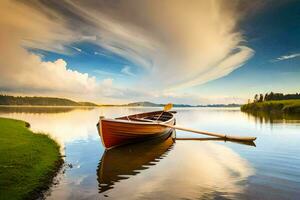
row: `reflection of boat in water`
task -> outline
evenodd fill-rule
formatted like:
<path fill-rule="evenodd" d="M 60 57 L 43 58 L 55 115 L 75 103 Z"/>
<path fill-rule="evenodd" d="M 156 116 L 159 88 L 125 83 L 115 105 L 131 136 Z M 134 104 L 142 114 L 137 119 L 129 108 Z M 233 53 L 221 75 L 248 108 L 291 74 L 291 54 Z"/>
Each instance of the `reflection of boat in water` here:
<path fill-rule="evenodd" d="M 163 158 L 164 154 L 169 151 L 172 146 L 174 141 L 171 135 L 173 133 L 173 129 L 167 135 L 147 141 L 140 143 L 129 145 L 122 146 L 105 151 L 99 164 L 97 172 L 99 185 L 99 192 L 101 193 L 113 188 L 115 183 L 120 181 L 124 179 L 127 179 L 139 173 L 143 170 L 147 169 L 159 162 L 159 160 Z"/>
<path fill-rule="evenodd" d="M 247 161 L 242 158 L 230 148 L 225 145 L 218 144 L 217 139 L 205 138 L 196 139 L 194 138 L 181 138 L 174 144 L 174 138 L 170 137 L 164 140 L 155 140 L 130 145 L 122 146 L 105 151 L 99 164 L 97 172 L 100 197 L 107 197 L 111 199 L 208 199 L 216 197 L 222 199 L 238 199 L 238 195 L 243 192 L 247 178 L 254 173 Z M 203 142 L 212 140 L 216 142 Z"/>

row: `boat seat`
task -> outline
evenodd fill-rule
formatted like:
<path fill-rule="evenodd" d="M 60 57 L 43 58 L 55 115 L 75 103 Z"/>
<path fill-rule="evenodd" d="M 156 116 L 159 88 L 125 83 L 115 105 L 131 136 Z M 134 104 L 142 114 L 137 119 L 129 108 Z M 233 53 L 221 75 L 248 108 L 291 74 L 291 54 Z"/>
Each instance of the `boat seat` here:
<path fill-rule="evenodd" d="M 138 121 L 149 122 L 153 122 L 153 120 L 144 119 L 140 118 L 136 118 L 130 117 L 129 119 L 134 121 Z"/>

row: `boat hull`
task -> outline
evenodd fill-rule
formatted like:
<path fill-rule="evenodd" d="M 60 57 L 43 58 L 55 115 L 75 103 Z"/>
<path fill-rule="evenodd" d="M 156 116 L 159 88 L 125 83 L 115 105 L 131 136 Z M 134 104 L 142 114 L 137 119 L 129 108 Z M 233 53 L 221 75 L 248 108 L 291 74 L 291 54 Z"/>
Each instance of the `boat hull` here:
<path fill-rule="evenodd" d="M 105 119 L 101 119 L 98 124 L 98 131 L 101 138 L 103 144 L 106 148 L 110 148 L 130 143 L 140 142 L 141 141 L 154 138 L 159 137 L 170 132 L 171 128 L 162 126 L 149 122 L 134 122 L 121 120 Z M 175 125 L 175 119 L 173 118 L 168 121 L 164 124 Z"/>

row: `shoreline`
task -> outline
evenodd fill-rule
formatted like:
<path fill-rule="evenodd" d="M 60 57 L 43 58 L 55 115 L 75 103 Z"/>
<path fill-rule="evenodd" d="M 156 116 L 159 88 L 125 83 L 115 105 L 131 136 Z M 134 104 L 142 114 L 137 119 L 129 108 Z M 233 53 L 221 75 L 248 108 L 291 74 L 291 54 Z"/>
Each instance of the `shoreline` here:
<path fill-rule="evenodd" d="M 89 108 L 100 107 L 98 106 L 66 106 L 68 105 L 64 106 L 48 105 L 1 105 L 0 103 L 0 107 L 52 107 L 63 108 L 67 108 L 65 107 L 70 108 Z"/>
<path fill-rule="evenodd" d="M 0 156 L 0 199 L 32 199 L 43 198 L 45 194 L 54 183 L 54 179 L 61 169 L 62 169 L 64 161 L 60 149 L 60 145 L 48 135 L 41 133 L 32 132 L 29 128 L 30 124 L 24 121 L 0 117 L 0 134 L 1 138 L 0 143 L 0 149 L 2 153 Z"/>

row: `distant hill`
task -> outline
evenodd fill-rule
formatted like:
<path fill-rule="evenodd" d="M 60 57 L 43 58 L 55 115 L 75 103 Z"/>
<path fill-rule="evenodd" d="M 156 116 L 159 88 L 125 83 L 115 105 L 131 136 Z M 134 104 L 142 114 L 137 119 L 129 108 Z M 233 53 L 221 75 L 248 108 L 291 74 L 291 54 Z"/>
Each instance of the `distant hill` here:
<path fill-rule="evenodd" d="M 146 101 L 144 102 L 135 102 L 124 105 L 127 106 L 135 106 L 150 107 L 162 107 L 166 105 L 164 104 L 159 104 Z M 173 107 L 196 107 L 191 105 L 185 104 L 173 104 Z"/>
<path fill-rule="evenodd" d="M 181 104 L 173 104 L 173 107 L 239 107 L 242 105 L 238 104 L 217 104 L 201 105 L 197 105 Z M 159 104 L 146 101 L 144 102 L 135 102 L 123 105 L 124 106 L 134 106 L 151 107 L 162 107 L 166 104 Z"/>
<path fill-rule="evenodd" d="M 173 104 L 173 107 L 199 107 L 197 106 L 186 104 Z"/>
<path fill-rule="evenodd" d="M 139 107 L 137 106 L 144 107 L 162 107 L 166 104 L 159 104 L 147 101 L 140 102 L 136 102 L 120 105 L 115 105 L 109 104 L 105 105 L 98 105 L 94 103 L 90 102 L 78 102 L 68 99 L 64 98 L 46 97 L 38 97 L 16 96 L 4 95 L 0 95 L 0 105 L 9 105 L 30 106 L 89 106 L 93 107 L 98 106 L 124 106 Z M 238 104 L 220 104 L 200 105 L 178 104 L 173 104 L 173 107 L 240 107 L 240 105 Z"/>
<path fill-rule="evenodd" d="M 233 104 L 214 104 L 202 105 L 198 105 L 198 107 L 241 107 L 241 105 L 240 104 L 236 104 L 232 103 Z"/>
<path fill-rule="evenodd" d="M 77 102 L 82 106 L 99 106 L 97 104 L 90 102 Z"/>
<path fill-rule="evenodd" d="M 136 106 L 151 107 L 161 107 L 165 105 L 163 104 L 158 104 L 150 102 L 144 101 L 146 102 L 135 102 L 124 105 L 127 106 Z"/>
<path fill-rule="evenodd" d="M 97 106 L 96 104 L 88 102 L 75 102 L 75 101 L 64 98 L 44 97 L 30 97 L 24 96 L 26 97 L 18 96 L 0 95 L 0 105 L 19 105 L 38 106 Z"/>

